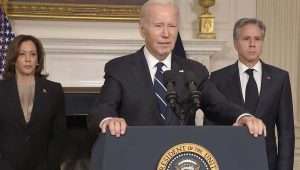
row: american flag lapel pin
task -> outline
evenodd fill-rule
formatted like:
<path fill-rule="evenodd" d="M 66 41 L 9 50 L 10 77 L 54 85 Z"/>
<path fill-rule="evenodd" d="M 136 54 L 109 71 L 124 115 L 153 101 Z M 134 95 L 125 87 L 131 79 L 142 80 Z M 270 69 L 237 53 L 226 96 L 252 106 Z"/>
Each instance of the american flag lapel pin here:
<path fill-rule="evenodd" d="M 266 78 L 267 80 L 271 80 L 271 76 L 267 76 Z"/>

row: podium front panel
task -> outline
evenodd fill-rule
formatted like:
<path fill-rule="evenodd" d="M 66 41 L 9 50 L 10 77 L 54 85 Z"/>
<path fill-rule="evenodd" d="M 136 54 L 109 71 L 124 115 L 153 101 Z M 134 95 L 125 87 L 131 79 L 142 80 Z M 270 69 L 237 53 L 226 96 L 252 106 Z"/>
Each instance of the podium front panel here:
<path fill-rule="evenodd" d="M 175 146 L 186 143 L 191 143 L 199 145 L 211 153 L 217 162 L 219 170 L 268 170 L 265 146 L 265 142 L 263 137 L 256 138 L 249 134 L 247 128 L 243 127 L 221 126 L 207 126 L 203 127 L 185 126 L 149 126 L 145 127 L 135 126 L 133 127 L 128 127 L 126 134 L 119 138 L 109 135 L 100 134 L 93 147 L 91 161 L 91 170 L 156 170 L 160 160 L 169 149 Z M 202 170 L 214 169 L 208 167 Z M 174 168 L 169 170 L 178 170 Z"/>

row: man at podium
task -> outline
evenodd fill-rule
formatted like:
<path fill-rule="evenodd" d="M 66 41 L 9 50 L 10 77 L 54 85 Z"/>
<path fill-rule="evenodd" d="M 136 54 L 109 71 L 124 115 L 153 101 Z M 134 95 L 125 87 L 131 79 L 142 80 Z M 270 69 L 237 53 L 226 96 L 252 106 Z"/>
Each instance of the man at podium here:
<path fill-rule="evenodd" d="M 138 125 L 179 125 L 178 117 L 174 113 L 166 100 L 166 88 L 162 80 L 162 73 L 167 70 L 173 70 L 176 72 L 184 72 L 188 70 L 192 70 L 196 76 L 196 81 L 201 82 L 196 88 L 202 93 L 199 97 L 202 109 L 209 110 L 211 114 L 205 115 L 216 121 L 224 121 L 224 119 L 237 125 L 248 127 L 250 133 L 256 136 L 265 135 L 265 126 L 262 121 L 247 113 L 243 108 L 228 102 L 225 98 L 208 79 L 208 72 L 204 65 L 197 62 L 172 54 L 178 33 L 179 21 L 179 11 L 175 3 L 170 0 L 149 0 L 142 6 L 139 24 L 139 30 L 141 35 L 144 39 L 145 45 L 135 53 L 114 59 L 108 62 L 105 66 L 105 81 L 100 94 L 93 111 L 88 117 L 88 127 L 96 133 L 101 130 L 104 133 L 109 132 L 117 137 L 125 134 L 127 125 L 133 126 Z M 194 125 L 194 114 L 185 124 L 190 125 Z M 188 97 L 183 97 L 182 100 L 187 100 Z M 185 92 L 183 88 L 181 91 Z"/>

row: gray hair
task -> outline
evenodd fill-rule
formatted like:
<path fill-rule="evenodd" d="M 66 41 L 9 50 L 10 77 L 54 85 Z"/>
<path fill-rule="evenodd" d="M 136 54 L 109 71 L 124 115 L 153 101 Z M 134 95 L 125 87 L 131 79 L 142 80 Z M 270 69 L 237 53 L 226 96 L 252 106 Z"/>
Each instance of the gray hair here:
<path fill-rule="evenodd" d="M 173 1 L 175 0 L 147 0 L 149 1 L 145 2 L 141 8 L 140 15 L 140 23 L 142 23 L 143 22 L 145 17 L 146 17 L 148 8 L 153 5 L 170 5 L 174 7 L 175 8 L 176 8 L 178 18 L 177 16 L 178 20 L 179 18 L 179 10 L 175 2 Z"/>
<path fill-rule="evenodd" d="M 258 26 L 261 31 L 262 39 L 264 39 L 265 38 L 266 28 L 265 24 L 260 20 L 255 18 L 242 18 L 240 19 L 235 23 L 233 33 L 233 41 L 238 40 L 240 32 L 240 29 L 244 26 L 249 24 L 253 24 Z"/>

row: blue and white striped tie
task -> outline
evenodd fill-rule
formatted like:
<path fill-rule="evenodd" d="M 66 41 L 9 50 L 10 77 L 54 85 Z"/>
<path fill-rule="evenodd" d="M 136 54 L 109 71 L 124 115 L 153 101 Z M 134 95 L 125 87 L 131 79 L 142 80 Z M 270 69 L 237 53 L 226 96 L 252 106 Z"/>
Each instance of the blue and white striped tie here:
<path fill-rule="evenodd" d="M 166 96 L 167 89 L 166 88 L 163 84 L 163 72 L 162 68 L 164 65 L 163 63 L 159 62 L 156 64 L 157 70 L 155 74 L 154 81 L 154 91 L 156 96 L 159 109 L 162 119 L 166 120 L 167 107 Z"/>

